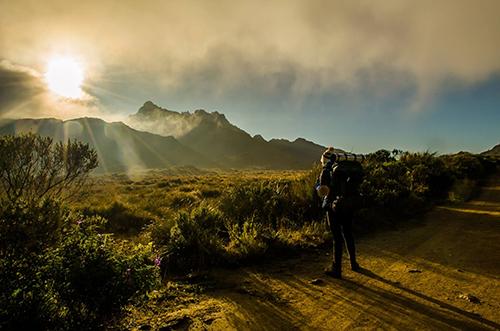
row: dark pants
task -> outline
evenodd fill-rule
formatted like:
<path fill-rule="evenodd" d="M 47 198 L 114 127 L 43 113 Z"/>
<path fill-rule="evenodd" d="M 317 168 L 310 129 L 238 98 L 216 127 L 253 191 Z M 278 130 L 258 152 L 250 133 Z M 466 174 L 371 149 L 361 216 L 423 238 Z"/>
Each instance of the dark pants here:
<path fill-rule="evenodd" d="M 333 261 L 336 269 L 341 270 L 341 266 L 344 242 L 345 238 L 345 243 L 349 254 L 351 266 L 352 265 L 356 264 L 355 247 L 354 239 L 352 233 L 352 224 L 353 212 L 346 212 L 342 213 L 331 210 L 327 211 L 327 217 L 329 225 L 333 235 L 334 243 L 334 259 Z"/>

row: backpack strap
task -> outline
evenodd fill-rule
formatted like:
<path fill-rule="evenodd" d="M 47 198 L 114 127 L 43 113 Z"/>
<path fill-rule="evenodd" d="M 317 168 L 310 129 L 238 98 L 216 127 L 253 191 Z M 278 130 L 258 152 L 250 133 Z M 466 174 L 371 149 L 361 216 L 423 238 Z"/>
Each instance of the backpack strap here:
<path fill-rule="evenodd" d="M 331 160 L 325 164 L 322 169 L 322 171 L 319 178 L 319 184 L 321 185 L 325 185 L 329 187 L 331 187 L 331 182 L 333 171 L 334 162 Z"/>

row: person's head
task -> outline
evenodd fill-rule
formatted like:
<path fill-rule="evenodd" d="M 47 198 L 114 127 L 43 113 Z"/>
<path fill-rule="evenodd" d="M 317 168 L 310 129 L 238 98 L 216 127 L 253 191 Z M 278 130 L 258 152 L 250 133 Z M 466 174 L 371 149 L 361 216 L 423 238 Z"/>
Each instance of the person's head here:
<path fill-rule="evenodd" d="M 328 147 L 322 155 L 320 160 L 322 165 L 325 166 L 331 159 L 334 153 L 334 148 L 330 146 L 331 147 Z"/>

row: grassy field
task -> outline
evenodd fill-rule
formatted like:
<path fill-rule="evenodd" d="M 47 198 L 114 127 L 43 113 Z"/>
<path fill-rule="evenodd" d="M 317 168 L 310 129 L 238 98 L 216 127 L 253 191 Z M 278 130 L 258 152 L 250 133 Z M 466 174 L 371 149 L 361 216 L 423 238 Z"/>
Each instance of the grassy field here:
<path fill-rule="evenodd" d="M 311 171 L 229 171 L 205 171 L 192 168 L 182 168 L 161 171 L 152 171 L 128 174 L 98 175 L 90 177 L 86 185 L 80 194 L 72 199 L 71 205 L 78 209 L 91 209 L 105 211 L 115 204 L 121 205 L 125 209 L 151 221 L 160 219 L 170 216 L 173 212 L 190 209 L 204 203 L 216 203 L 223 193 L 238 185 L 257 183 L 273 183 L 281 185 L 301 180 L 308 175 Z"/>
<path fill-rule="evenodd" d="M 214 249 L 217 255 L 223 255 L 223 259 L 232 262 L 236 259 L 245 258 L 265 253 L 270 243 L 277 240 L 286 245 L 299 245 L 317 244 L 323 240 L 325 228 L 319 224 L 323 217 L 319 209 L 319 201 L 314 192 L 314 183 L 320 168 L 307 171 L 205 171 L 192 168 L 181 168 L 159 171 L 151 171 L 139 173 L 92 176 L 82 191 L 71 203 L 72 208 L 88 216 L 100 215 L 107 220 L 106 230 L 113 233 L 116 237 L 138 243 L 152 242 L 160 250 L 166 236 L 176 240 L 170 233 L 177 226 L 189 233 L 181 232 L 177 234 L 185 239 L 199 240 L 203 236 L 207 237 L 207 243 L 197 243 L 198 246 L 206 244 L 212 248 L 198 247 L 199 251 L 190 253 L 198 254 L 205 249 Z M 191 220 L 195 222 L 189 229 L 181 227 Z M 193 238 L 194 232 L 199 230 L 204 233 L 196 233 L 198 238 Z M 220 239 L 214 248 L 213 238 Z M 232 251 L 234 256 L 228 256 L 228 251 Z"/>

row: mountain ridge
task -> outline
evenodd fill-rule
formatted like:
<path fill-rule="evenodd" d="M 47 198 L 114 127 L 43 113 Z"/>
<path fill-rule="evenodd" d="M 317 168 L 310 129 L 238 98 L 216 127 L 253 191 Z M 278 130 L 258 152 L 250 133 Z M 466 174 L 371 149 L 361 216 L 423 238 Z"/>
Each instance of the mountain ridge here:
<path fill-rule="evenodd" d="M 100 165 L 97 172 L 117 172 L 148 169 L 163 168 L 174 166 L 195 165 L 202 167 L 215 167 L 219 165 L 206 159 L 188 147 L 183 145 L 173 137 L 166 137 L 133 129 L 122 122 L 107 122 L 98 118 L 84 117 L 62 121 L 58 119 L 32 119 L 28 118 L 15 120 L 9 119 L 0 120 L 0 135 L 25 133 L 31 132 L 50 137 L 57 141 L 64 141 L 68 139 L 77 139 L 87 143 L 95 149 L 98 155 Z"/>
<path fill-rule="evenodd" d="M 203 109 L 198 109 L 193 112 L 177 112 L 158 106 L 150 101 L 146 101 L 137 113 L 129 116 L 128 124 L 136 129 L 143 130 L 166 136 L 172 135 L 185 145 L 190 147 L 214 162 L 218 162 L 230 167 L 252 167 L 275 168 L 308 169 L 318 160 L 325 147 L 314 143 L 303 138 L 298 138 L 293 141 L 278 139 L 265 140 L 261 135 L 251 135 L 228 121 L 225 115 L 216 111 L 208 112 Z"/>
<path fill-rule="evenodd" d="M 303 138 L 297 138 L 293 141 L 274 138 L 268 141 L 258 134 L 253 136 L 230 122 L 225 115 L 216 111 L 208 112 L 202 108 L 191 112 L 178 112 L 157 106 L 152 101 L 147 101 L 125 122 L 107 122 L 99 118 L 85 117 L 66 120 L 47 118 L 0 119 L 0 135 L 31 132 L 50 137 L 57 141 L 77 139 L 90 144 L 97 151 L 100 162 L 98 172 L 115 172 L 145 169 L 164 168 L 174 166 L 193 166 L 201 168 L 234 168 L 243 169 L 247 168 L 270 169 L 310 169 L 319 159 L 325 147 Z"/>

